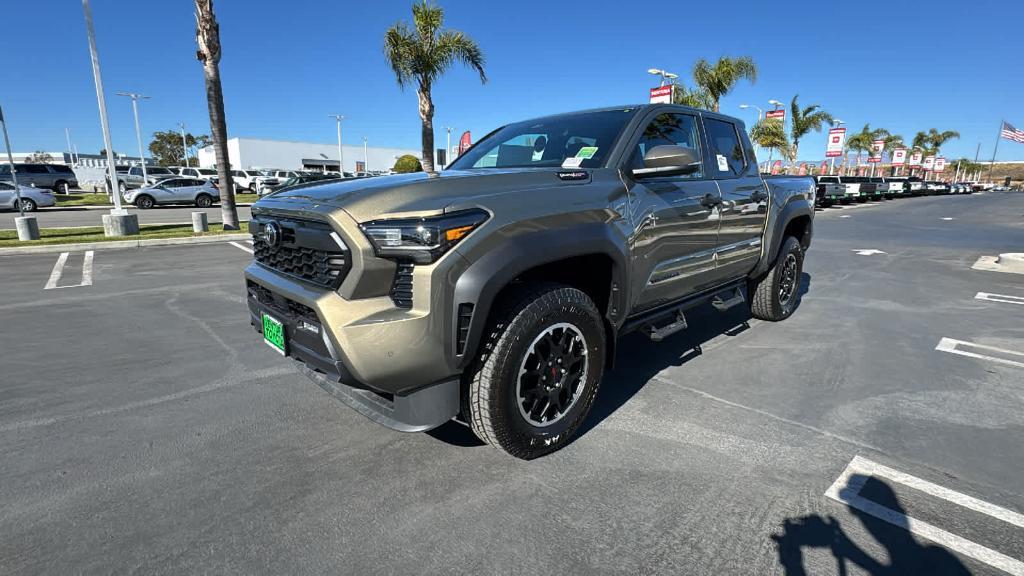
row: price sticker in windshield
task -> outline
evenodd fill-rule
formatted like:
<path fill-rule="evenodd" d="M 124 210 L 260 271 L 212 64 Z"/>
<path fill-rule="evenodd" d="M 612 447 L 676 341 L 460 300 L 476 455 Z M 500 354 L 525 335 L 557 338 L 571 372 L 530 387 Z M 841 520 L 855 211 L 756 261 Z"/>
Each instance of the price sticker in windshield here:
<path fill-rule="evenodd" d="M 576 158 L 587 159 L 591 158 L 595 155 L 598 150 L 598 147 L 582 147 L 576 155 Z"/>

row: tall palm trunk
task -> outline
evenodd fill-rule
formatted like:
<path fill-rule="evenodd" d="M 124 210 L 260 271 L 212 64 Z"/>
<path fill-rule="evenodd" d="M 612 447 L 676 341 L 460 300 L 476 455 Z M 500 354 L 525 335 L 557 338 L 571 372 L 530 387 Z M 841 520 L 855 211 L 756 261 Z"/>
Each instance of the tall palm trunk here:
<path fill-rule="evenodd" d="M 195 0 L 197 28 L 196 37 L 198 46 L 197 57 L 203 65 L 207 100 L 210 118 L 212 143 L 214 148 L 218 175 L 223 226 L 224 230 L 239 230 L 239 224 L 234 193 L 234 184 L 231 172 L 227 142 L 227 132 L 222 89 L 219 70 L 219 63 L 221 56 L 221 46 L 219 36 L 219 26 L 214 15 L 212 0 Z"/>
<path fill-rule="evenodd" d="M 422 143 L 422 169 L 429 174 L 434 174 L 434 169 L 433 153 L 434 145 L 434 134 L 433 125 L 434 107 L 431 96 L 430 90 L 430 86 L 421 84 L 418 91 L 419 111 L 422 123 L 421 141 Z"/>

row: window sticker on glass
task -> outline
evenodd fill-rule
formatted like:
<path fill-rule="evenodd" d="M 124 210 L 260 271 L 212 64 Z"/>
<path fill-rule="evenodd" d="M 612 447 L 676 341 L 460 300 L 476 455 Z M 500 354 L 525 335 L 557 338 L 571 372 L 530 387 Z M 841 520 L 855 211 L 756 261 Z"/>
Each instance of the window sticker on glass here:
<path fill-rule="evenodd" d="M 572 157 L 565 158 L 562 164 L 562 168 L 579 168 L 585 158 L 578 156 Z"/>
<path fill-rule="evenodd" d="M 717 160 L 718 170 L 722 172 L 729 172 L 730 168 L 727 158 L 724 155 L 718 154 L 716 156 Z"/>
<path fill-rule="evenodd" d="M 587 146 L 580 148 L 576 155 L 576 158 L 585 159 L 589 159 L 593 157 L 598 151 L 598 147 L 594 146 Z"/>

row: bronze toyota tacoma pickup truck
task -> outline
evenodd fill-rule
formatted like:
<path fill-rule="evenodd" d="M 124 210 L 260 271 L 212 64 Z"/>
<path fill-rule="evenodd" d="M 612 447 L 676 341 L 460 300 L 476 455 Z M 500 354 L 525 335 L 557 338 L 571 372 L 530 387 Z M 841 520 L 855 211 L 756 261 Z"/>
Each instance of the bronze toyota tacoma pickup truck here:
<path fill-rule="evenodd" d="M 576 112 L 509 124 L 489 134 L 437 176 L 421 173 L 293 187 L 263 198 L 253 207 L 254 262 L 246 269 L 247 301 L 252 323 L 272 348 L 303 363 L 309 376 L 331 394 L 378 423 L 402 431 L 425 431 L 454 418 L 469 425 L 482 440 L 520 458 L 533 458 L 564 446 L 586 418 L 620 335 L 639 329 L 656 342 L 686 327 L 686 310 L 705 303 L 721 310 L 748 304 L 754 317 L 775 321 L 790 316 L 798 300 L 803 257 L 812 237 L 814 182 L 809 176 L 762 179 L 742 122 L 719 114 L 674 105 L 643 105 Z"/>

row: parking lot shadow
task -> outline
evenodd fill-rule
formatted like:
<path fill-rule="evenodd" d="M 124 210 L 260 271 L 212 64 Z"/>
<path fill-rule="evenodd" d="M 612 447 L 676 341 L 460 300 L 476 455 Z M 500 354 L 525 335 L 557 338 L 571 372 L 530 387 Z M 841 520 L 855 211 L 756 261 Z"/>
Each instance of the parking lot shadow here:
<path fill-rule="evenodd" d="M 885 548 L 888 562 L 877 560 L 857 545 L 842 528 L 839 521 L 831 516 L 811 515 L 784 520 L 781 534 L 774 534 L 769 537 L 776 543 L 779 561 L 787 576 L 802 576 L 810 573 L 804 563 L 804 549 L 829 549 L 835 561 L 835 575 L 848 574 L 848 562 L 868 573 L 877 576 L 899 576 L 917 574 L 936 576 L 970 575 L 970 571 L 959 559 L 942 547 L 918 542 L 907 529 L 882 521 L 849 505 L 847 509 L 856 516 L 870 536 Z M 892 488 L 885 482 L 875 478 L 852 475 L 848 485 L 862 485 L 859 494 L 900 514 L 906 513 Z M 825 574 L 819 565 L 810 571 L 817 574 Z"/>
<path fill-rule="evenodd" d="M 740 305 L 723 313 L 715 310 L 708 304 L 688 311 L 686 315 L 690 327 L 658 343 L 653 342 L 641 334 L 635 333 L 623 337 L 617 345 L 615 369 L 606 372 L 590 413 L 575 437 L 580 438 L 621 407 L 657 374 L 670 366 L 681 366 L 702 354 L 702 345 L 719 335 L 736 336 L 751 328 L 748 322 L 751 318 L 748 306 Z M 444 442 L 458 446 L 478 446 L 482 444 L 468 427 L 457 422 L 451 421 L 427 433 L 433 437 Z M 804 271 L 801 278 L 799 293 L 801 297 L 809 291 L 812 277 Z"/>

